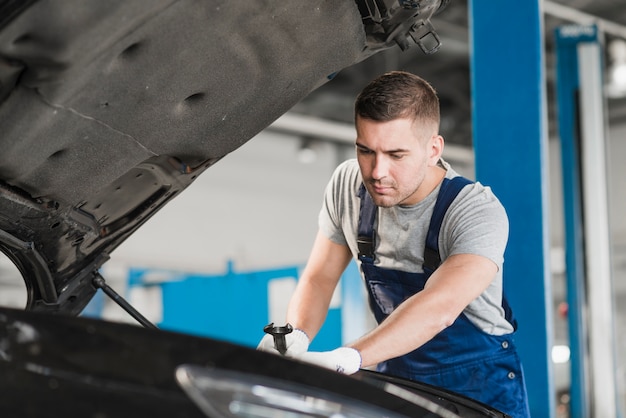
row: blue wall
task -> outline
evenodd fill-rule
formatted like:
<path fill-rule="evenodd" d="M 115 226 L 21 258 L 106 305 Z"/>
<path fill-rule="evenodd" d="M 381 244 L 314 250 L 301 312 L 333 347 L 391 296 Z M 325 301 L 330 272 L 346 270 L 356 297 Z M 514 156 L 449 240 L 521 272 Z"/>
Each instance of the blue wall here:
<path fill-rule="evenodd" d="M 291 277 L 295 279 L 299 277 L 300 266 L 294 266 L 264 270 L 243 272 L 235 272 L 230 262 L 226 273 L 217 275 L 177 273 L 175 280 L 152 283 L 150 279 L 151 274 L 160 272 L 152 269 L 132 268 L 129 272 L 129 289 L 156 286 L 161 287 L 163 316 L 161 321 L 156 324 L 159 328 L 234 342 L 246 346 L 256 347 L 263 335 L 263 327 L 270 322 L 269 313 L 269 288 L 272 281 Z M 342 308 L 330 308 L 325 324 L 311 346 L 311 350 L 329 350 L 342 345 Z M 342 279 L 344 281 L 355 275 L 359 281 L 358 269 L 348 269 Z M 349 281 L 354 282 L 356 278 L 352 277 Z M 93 312 L 92 308 L 85 311 Z"/>

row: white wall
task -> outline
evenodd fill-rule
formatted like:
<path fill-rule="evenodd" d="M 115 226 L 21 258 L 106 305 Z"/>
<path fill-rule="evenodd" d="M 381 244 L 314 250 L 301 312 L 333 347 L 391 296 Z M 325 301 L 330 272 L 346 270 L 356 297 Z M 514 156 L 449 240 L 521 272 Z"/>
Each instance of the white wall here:
<path fill-rule="evenodd" d="M 317 229 L 317 216 L 321 206 L 324 188 L 337 163 L 336 145 L 325 143 L 318 144 L 316 161 L 308 164 L 299 163 L 297 156 L 300 145 L 299 139 L 265 131 L 203 173 L 191 186 L 158 213 L 113 253 L 111 263 L 117 263 L 214 273 L 223 271 L 228 260 L 234 260 L 236 270 L 250 270 L 305 263 Z"/>

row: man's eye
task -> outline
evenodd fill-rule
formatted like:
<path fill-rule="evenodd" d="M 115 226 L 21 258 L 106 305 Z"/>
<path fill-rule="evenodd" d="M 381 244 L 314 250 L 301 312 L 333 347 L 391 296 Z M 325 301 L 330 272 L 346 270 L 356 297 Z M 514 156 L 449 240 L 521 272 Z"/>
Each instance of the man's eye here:
<path fill-rule="evenodd" d="M 399 160 L 403 158 L 406 155 L 404 154 L 391 154 L 391 158 L 396 159 L 394 160 Z"/>
<path fill-rule="evenodd" d="M 357 152 L 361 154 L 368 155 L 366 154 L 371 154 L 372 152 L 371 150 L 364 148 L 357 148 Z"/>

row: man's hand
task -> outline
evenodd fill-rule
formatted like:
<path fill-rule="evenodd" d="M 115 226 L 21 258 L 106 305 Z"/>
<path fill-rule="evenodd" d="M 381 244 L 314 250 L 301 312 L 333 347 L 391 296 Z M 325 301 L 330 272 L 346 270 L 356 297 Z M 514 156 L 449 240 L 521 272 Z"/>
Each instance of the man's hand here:
<path fill-rule="evenodd" d="M 284 355 L 288 357 L 296 357 L 304 353 L 308 350 L 309 343 L 309 339 L 305 332 L 299 329 L 295 329 L 290 333 L 285 335 L 286 346 L 287 350 Z M 279 354 L 279 351 L 275 348 L 273 335 L 265 334 L 257 348 L 259 350 Z"/>
<path fill-rule="evenodd" d="M 343 374 L 352 374 L 356 372 L 360 369 L 362 360 L 359 351 L 353 348 L 347 347 L 340 347 L 334 350 L 323 352 L 306 352 L 299 356 L 297 356 L 297 359 L 323 367 L 336 371 Z"/>

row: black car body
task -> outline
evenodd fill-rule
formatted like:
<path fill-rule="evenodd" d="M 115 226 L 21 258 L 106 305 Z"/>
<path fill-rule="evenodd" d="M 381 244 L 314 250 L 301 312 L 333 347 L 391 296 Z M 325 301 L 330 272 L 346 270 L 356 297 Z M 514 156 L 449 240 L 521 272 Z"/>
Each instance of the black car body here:
<path fill-rule="evenodd" d="M 319 411 L 303 402 L 292 405 L 300 416 L 326 416 L 326 411 L 356 416 L 369 409 L 393 416 L 446 416 L 455 410 L 465 416 L 504 416 L 482 405 L 438 389 L 365 371 L 350 377 L 223 342 L 77 317 L 99 288 L 107 289 L 99 270 L 114 249 L 211 166 L 246 142 L 337 72 L 389 47 L 408 48 L 411 37 L 427 54 L 435 51 L 440 43 L 429 22 L 432 15 L 447 4 L 446 0 L 397 1 L 385 0 L 212 0 L 0 0 L 0 251 L 16 265 L 28 289 L 25 310 L 0 309 L 0 368 L 2 372 L 1 416 L 249 416 L 268 410 L 266 404 L 246 410 L 255 400 L 238 402 L 240 414 L 221 410 L 219 405 L 233 409 L 231 396 L 242 396 L 251 387 L 278 387 L 274 393 L 312 393 L 308 399 L 326 400 Z"/>

